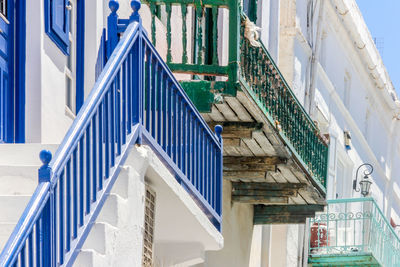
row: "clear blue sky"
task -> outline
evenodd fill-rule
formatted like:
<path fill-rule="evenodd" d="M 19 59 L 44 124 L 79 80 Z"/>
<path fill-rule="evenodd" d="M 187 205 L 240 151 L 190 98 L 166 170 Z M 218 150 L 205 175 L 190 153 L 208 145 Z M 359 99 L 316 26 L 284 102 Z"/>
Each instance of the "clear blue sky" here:
<path fill-rule="evenodd" d="M 356 0 L 357 3 L 361 11 L 372 36 L 382 40 L 383 38 L 383 51 L 381 55 L 397 93 L 400 94 L 400 0 Z"/>

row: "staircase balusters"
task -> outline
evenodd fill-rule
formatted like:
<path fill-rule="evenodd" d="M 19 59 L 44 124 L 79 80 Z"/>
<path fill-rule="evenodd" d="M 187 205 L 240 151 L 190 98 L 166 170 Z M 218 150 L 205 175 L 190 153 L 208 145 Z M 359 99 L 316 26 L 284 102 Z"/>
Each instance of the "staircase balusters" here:
<path fill-rule="evenodd" d="M 111 0 L 109 22 L 117 25 L 111 25 L 107 32 L 116 34 L 117 39 L 109 35 L 108 46 L 108 62 L 101 73 L 95 85 L 63 140 L 52 160 L 50 151 L 42 151 L 39 156 L 44 165 L 39 169 L 39 184 L 29 203 L 0 256 L 0 266 L 21 265 L 35 261 L 37 266 L 49 266 L 72 265 L 99 213 L 119 173 L 121 166 L 134 143 L 147 143 L 168 166 L 176 178 L 205 212 L 217 229 L 221 231 L 222 171 L 222 148 L 221 127 L 216 127 L 216 135 L 211 131 L 144 33 L 138 14 L 140 2 L 136 0 L 131 2 L 133 13 L 129 20 L 135 22 L 125 26 L 126 20 L 120 20 L 116 14 L 119 2 Z M 117 34 L 122 29 L 126 30 L 120 42 Z M 216 171 L 211 175 L 212 169 L 210 161 L 214 162 Z"/>

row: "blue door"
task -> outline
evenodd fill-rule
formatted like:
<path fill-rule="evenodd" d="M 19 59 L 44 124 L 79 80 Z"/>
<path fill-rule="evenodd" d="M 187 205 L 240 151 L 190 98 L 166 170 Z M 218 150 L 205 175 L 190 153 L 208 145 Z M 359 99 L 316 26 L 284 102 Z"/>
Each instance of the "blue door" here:
<path fill-rule="evenodd" d="M 13 19 L 14 9 L 13 0 L 0 0 L 0 143 L 9 142 L 14 142 L 15 120 L 14 121 L 15 107 L 15 93 L 13 87 L 13 63 L 14 55 L 13 48 L 14 44 L 13 31 L 13 25 L 14 21 Z"/>

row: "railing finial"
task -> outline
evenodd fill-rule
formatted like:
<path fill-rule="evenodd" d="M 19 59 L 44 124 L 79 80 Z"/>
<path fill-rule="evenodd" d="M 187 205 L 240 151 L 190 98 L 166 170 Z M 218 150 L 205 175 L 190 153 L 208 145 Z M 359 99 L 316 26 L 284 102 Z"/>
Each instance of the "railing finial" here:
<path fill-rule="evenodd" d="M 222 141 L 222 136 L 221 136 L 223 128 L 221 125 L 216 125 L 215 128 L 215 132 L 220 142 Z"/>
<path fill-rule="evenodd" d="M 52 154 L 50 151 L 46 150 L 42 150 L 39 154 L 39 157 L 43 164 L 39 169 L 38 174 L 39 179 L 39 183 L 42 182 L 48 182 L 50 181 L 51 173 L 51 169 L 49 166 L 49 164 L 52 158 Z"/>
<path fill-rule="evenodd" d="M 131 17 L 130 15 L 130 20 L 131 22 L 134 21 L 141 23 L 141 18 L 139 13 L 140 7 L 141 9 L 141 4 L 140 0 L 131 0 L 131 7 L 133 11 Z"/>
<path fill-rule="evenodd" d="M 110 0 L 109 3 L 109 7 L 112 13 L 116 13 L 119 8 L 119 4 L 117 0 Z"/>

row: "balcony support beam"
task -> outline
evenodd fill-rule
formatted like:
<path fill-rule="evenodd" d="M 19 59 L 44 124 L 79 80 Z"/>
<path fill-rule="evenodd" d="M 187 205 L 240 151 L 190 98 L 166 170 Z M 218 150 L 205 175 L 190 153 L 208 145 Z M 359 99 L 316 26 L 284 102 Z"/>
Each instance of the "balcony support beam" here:
<path fill-rule="evenodd" d="M 222 134 L 223 138 L 252 138 L 252 132 L 255 131 L 261 131 L 264 124 L 256 122 L 230 121 L 225 121 L 223 122 L 208 122 L 209 126 L 213 129 L 216 125 L 222 125 L 224 130 Z"/>
<path fill-rule="evenodd" d="M 315 212 L 324 211 L 324 205 L 313 204 L 315 205 L 254 205 L 254 224 L 286 224 L 301 223 L 305 223 L 306 218 L 315 216 Z"/>
<path fill-rule="evenodd" d="M 244 203 L 263 204 L 271 204 L 278 205 L 276 204 L 287 205 L 289 202 L 289 197 L 296 197 L 298 194 L 298 190 L 305 188 L 308 185 L 301 183 L 292 184 L 288 183 L 274 183 L 252 182 L 232 182 L 232 201 Z"/>

